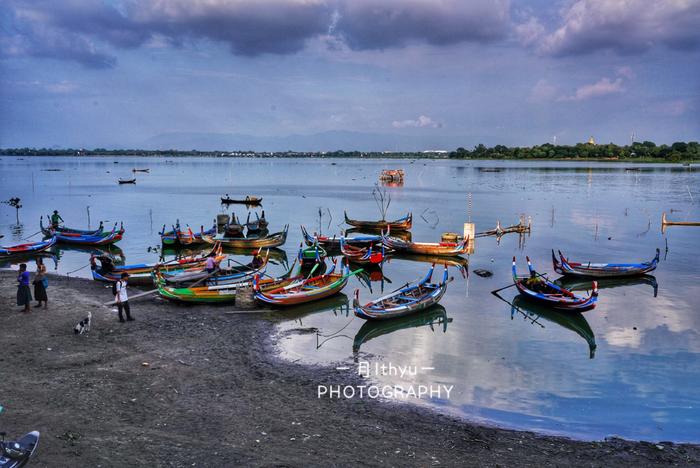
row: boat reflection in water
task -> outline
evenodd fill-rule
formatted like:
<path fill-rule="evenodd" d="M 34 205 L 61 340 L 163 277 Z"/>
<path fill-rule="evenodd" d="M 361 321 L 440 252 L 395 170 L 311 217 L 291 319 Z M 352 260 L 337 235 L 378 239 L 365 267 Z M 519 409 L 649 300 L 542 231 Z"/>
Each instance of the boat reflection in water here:
<path fill-rule="evenodd" d="M 66 252 L 76 252 L 85 254 L 87 257 L 94 256 L 105 256 L 111 258 L 115 265 L 119 265 L 124 263 L 126 258 L 123 251 L 115 245 L 95 246 L 84 246 L 76 245 L 56 244 L 51 250 L 59 261 Z"/>
<path fill-rule="evenodd" d="M 658 284 L 655 276 L 651 275 L 641 275 L 643 276 L 624 278 L 604 278 L 596 279 L 599 290 L 604 289 L 610 289 L 628 286 L 643 285 L 648 285 L 652 287 L 654 297 L 657 297 L 658 291 Z M 572 291 L 586 291 L 591 289 L 591 279 L 570 277 L 563 277 L 553 281 L 558 285 Z"/>
<path fill-rule="evenodd" d="M 448 257 L 420 254 L 403 254 L 396 252 L 391 252 L 387 257 L 386 262 L 390 263 L 392 259 L 403 260 L 432 264 L 455 267 L 459 270 L 463 278 L 468 277 L 468 269 L 469 263 L 468 259 L 460 256 Z"/>
<path fill-rule="evenodd" d="M 362 344 L 379 337 L 399 330 L 429 326 L 433 332 L 441 329 L 444 334 L 447 330 L 447 326 L 453 319 L 448 317 L 446 310 L 442 305 L 438 304 L 424 311 L 399 318 L 381 321 L 366 321 L 354 336 L 352 351 L 356 361 Z"/>
<path fill-rule="evenodd" d="M 272 313 L 278 314 L 288 320 L 298 321 L 300 325 L 304 325 L 301 320 L 309 316 L 323 312 L 328 312 L 337 317 L 351 317 L 350 304 L 348 297 L 342 292 L 332 296 L 321 300 L 289 307 L 282 309 L 272 309 Z"/>
<path fill-rule="evenodd" d="M 589 349 L 589 358 L 594 359 L 597 346 L 594 333 L 582 313 L 573 311 L 563 312 L 557 311 L 541 305 L 533 303 L 520 296 L 516 296 L 511 304 L 511 320 L 513 320 L 516 314 L 520 314 L 532 324 L 536 324 L 543 328 L 546 326 L 538 320 L 541 318 L 561 326 L 574 332 L 581 337 L 587 342 Z"/>
<path fill-rule="evenodd" d="M 363 270 L 355 275 L 362 285 L 366 287 L 373 294 L 373 283 L 380 283 L 380 292 L 384 292 L 385 283 L 392 284 L 392 280 L 385 276 L 381 265 L 375 264 L 356 264 L 350 261 L 350 269 L 354 271 L 361 268 Z"/>

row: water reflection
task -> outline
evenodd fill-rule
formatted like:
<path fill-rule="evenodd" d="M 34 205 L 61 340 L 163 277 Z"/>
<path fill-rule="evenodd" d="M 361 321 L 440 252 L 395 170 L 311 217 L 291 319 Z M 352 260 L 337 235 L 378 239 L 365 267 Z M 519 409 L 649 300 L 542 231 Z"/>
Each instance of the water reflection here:
<path fill-rule="evenodd" d="M 513 299 L 511 306 L 511 321 L 519 315 L 532 325 L 544 328 L 545 326 L 540 319 L 559 325 L 574 332 L 587 342 L 589 349 L 589 359 L 595 358 L 596 343 L 594 333 L 584 315 L 578 312 L 559 312 L 540 305 L 531 303 L 521 296 L 518 296 Z"/>
<path fill-rule="evenodd" d="M 655 276 L 651 275 L 643 275 L 638 277 L 624 278 L 601 278 L 597 279 L 598 289 L 600 290 L 618 288 L 639 285 L 648 285 L 652 287 L 654 297 L 658 297 L 658 292 L 659 286 Z M 572 291 L 590 291 L 592 288 L 592 279 L 585 279 L 573 277 L 563 277 L 553 281 L 558 285 Z"/>
<path fill-rule="evenodd" d="M 439 304 L 424 311 L 407 316 L 395 319 L 383 321 L 365 321 L 355 335 L 352 346 L 352 350 L 355 362 L 357 360 L 362 344 L 379 337 L 385 335 L 404 329 L 423 327 L 428 326 L 433 333 L 439 330 L 446 334 L 448 323 L 451 323 L 453 319 L 447 316 L 447 312 L 445 308 Z"/>

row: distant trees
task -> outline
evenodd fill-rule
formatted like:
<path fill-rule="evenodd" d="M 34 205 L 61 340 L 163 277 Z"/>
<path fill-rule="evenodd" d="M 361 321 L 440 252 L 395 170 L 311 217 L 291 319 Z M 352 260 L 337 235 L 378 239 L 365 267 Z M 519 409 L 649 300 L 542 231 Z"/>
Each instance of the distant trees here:
<path fill-rule="evenodd" d="M 623 146 L 612 144 L 605 144 L 597 145 L 585 143 L 580 143 L 572 146 L 568 145 L 554 145 L 547 143 L 530 147 L 507 147 L 503 145 L 498 145 L 488 148 L 481 144 L 477 145 L 471 151 L 462 147 L 458 148 L 449 154 L 450 159 L 573 159 L 610 160 L 629 159 L 652 160 L 675 162 L 700 159 L 700 145 L 696 141 L 674 143 L 670 146 L 666 145 L 658 145 L 649 141 L 645 141 Z"/>

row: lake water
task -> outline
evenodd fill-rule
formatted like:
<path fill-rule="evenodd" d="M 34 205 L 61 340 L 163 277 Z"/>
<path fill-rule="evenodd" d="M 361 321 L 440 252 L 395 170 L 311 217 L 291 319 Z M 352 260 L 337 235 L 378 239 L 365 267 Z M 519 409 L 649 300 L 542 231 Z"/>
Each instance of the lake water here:
<path fill-rule="evenodd" d="M 469 216 L 479 231 L 516 223 L 521 215 L 532 219 L 532 235 L 477 239 L 466 280 L 455 267 L 449 268 L 454 279 L 441 303 L 444 309 L 382 326 L 368 326 L 345 307 L 357 287 L 364 302 L 425 274 L 429 262 L 394 258 L 384 265 L 384 283 L 352 279 L 342 296 L 317 305 L 284 312 L 291 319 L 280 326 L 280 351 L 289 360 L 349 367 L 352 373 L 357 362 L 366 361 L 430 368 L 408 377 L 376 376 L 378 383 L 454 385 L 450 398 L 424 399 L 418 402 L 463 417 L 499 425 L 594 439 L 612 435 L 636 439 L 700 442 L 700 270 L 697 259 L 700 227 L 671 227 L 662 235 L 660 221 L 663 210 L 674 220 L 700 220 L 700 172 L 681 167 L 643 165 L 641 171 L 625 171 L 631 164 L 415 160 L 358 160 L 186 158 L 32 158 L 0 157 L 0 199 L 22 198 L 18 224 L 14 208 L 0 204 L 0 244 L 11 244 L 38 231 L 39 217 L 57 208 L 70 227 L 88 227 L 88 206 L 91 226 L 123 220 L 127 232 L 119 245 L 129 263 L 157 260 L 158 254 L 148 249 L 159 246 L 158 230 L 179 220 L 184 224 L 210 226 L 215 215 L 224 211 L 218 200 L 222 194 L 262 196 L 272 232 L 290 223 L 290 235 L 283 249 L 291 262 L 301 241 L 300 223 L 318 231 L 319 223 L 324 233 L 340 233 L 344 211 L 356 219 L 378 219 L 378 210 L 371 193 L 381 168 L 403 168 L 406 172 L 405 186 L 386 188 L 392 199 L 389 218 L 414 213 L 413 240 L 435 242 L 443 231 L 459 232 Z M 489 291 L 510 284 L 510 263 L 514 254 L 524 272 L 528 254 L 538 270 L 552 275 L 550 248 L 559 249 L 574 259 L 628 262 L 650 260 L 658 246 L 663 258 L 652 280 L 602 284 L 597 308 L 573 319 L 518 303 L 518 310 L 492 296 Z M 89 277 L 88 252 L 60 248 L 57 272 Z M 150 168 L 150 174 L 137 174 L 137 185 L 117 185 L 117 177 L 130 178 L 134 168 Z M 284 257 L 278 253 L 271 274 L 284 271 Z M 493 277 L 483 278 L 471 273 L 477 268 L 492 271 Z M 512 287 L 502 292 L 509 302 L 515 294 Z M 246 208 L 231 207 L 244 220 Z M 503 168 L 498 172 L 483 171 L 478 168 Z"/>

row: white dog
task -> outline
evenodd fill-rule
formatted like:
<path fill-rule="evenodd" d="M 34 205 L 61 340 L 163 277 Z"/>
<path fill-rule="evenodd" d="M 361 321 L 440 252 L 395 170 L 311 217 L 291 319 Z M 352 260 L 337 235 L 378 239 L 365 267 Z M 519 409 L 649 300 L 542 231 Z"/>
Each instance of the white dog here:
<path fill-rule="evenodd" d="M 90 331 L 91 322 L 92 316 L 91 312 L 88 312 L 88 316 L 84 319 L 79 322 L 74 328 L 74 333 L 77 334 L 81 334 L 81 335 Z"/>

